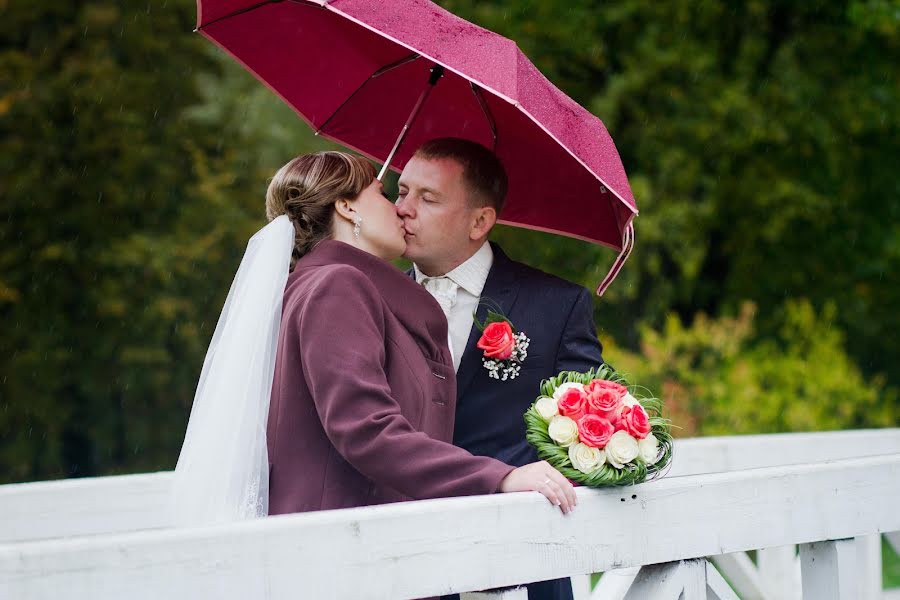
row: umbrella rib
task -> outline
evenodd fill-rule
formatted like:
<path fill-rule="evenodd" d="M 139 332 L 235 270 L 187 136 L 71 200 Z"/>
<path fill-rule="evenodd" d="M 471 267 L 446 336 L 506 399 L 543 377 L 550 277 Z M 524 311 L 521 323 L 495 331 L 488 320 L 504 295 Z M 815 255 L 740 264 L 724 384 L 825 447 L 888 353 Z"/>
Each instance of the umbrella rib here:
<path fill-rule="evenodd" d="M 286 0 L 263 0 L 263 1 L 251 6 L 220 17 L 202 25 L 197 27 L 194 31 L 196 32 L 221 21 L 252 11 L 265 5 L 284 1 Z"/>
<path fill-rule="evenodd" d="M 264 0 L 256 4 L 220 17 L 195 28 L 194 33 L 211 25 L 230 18 L 236 16 L 252 11 L 265 5 L 287 1 L 297 4 L 303 4 L 321 8 L 325 8 L 334 0 L 322 0 L 322 2 L 313 2 L 309 0 Z"/>
<path fill-rule="evenodd" d="M 379 68 L 354 90 L 326 120 L 322 124 L 316 131 L 314 135 L 319 135 L 330 123 L 333 118 L 363 89 L 368 82 L 390 71 L 419 59 L 421 55 L 417 53 L 413 53 L 399 60 Z"/>
<path fill-rule="evenodd" d="M 382 181 L 396 153 L 400 147 L 425 102 L 438 81 L 444 76 L 445 69 L 442 65 L 434 65 L 430 70 L 428 85 L 422 92 L 411 112 L 398 137 L 393 147 L 387 157 L 377 177 L 377 181 Z"/>
<path fill-rule="evenodd" d="M 470 85 L 473 93 L 478 101 L 481 108 L 488 122 L 492 132 L 493 140 L 493 151 L 496 152 L 497 140 L 497 131 L 496 122 L 481 91 L 480 86 L 470 81 Z"/>

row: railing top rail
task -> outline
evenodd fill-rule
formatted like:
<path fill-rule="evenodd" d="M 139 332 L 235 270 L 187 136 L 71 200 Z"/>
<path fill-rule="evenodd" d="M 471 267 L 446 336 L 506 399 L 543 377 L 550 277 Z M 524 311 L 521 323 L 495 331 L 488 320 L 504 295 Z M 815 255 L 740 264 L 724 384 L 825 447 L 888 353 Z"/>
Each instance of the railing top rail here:
<path fill-rule="evenodd" d="M 365 581 L 367 598 L 419 597 L 500 586 L 590 572 L 773 546 L 847 537 L 900 529 L 900 454 L 811 464 L 763 468 L 737 472 L 669 478 L 619 489 L 579 490 L 579 509 L 565 517 L 534 493 L 461 498 L 278 517 L 213 527 L 121 534 L 0 546 L 0 589 L 15 592 L 12 597 L 51 597 L 61 589 L 77 589 L 91 597 L 247 597 L 263 588 L 271 598 L 295 596 L 346 598 L 358 596 L 360 581 Z"/>
<path fill-rule="evenodd" d="M 166 525 L 161 507 L 165 505 L 172 472 L 151 473 L 26 483 L 0 486 L 0 544 L 63 537 L 101 534 L 159 528 Z M 679 476 L 865 456 L 900 452 L 900 428 L 888 429 L 753 435 L 676 439 L 674 460 L 666 476 L 670 478 Z"/>
<path fill-rule="evenodd" d="M 676 440 L 673 461 L 668 476 L 675 476 L 721 472 L 781 465 L 810 463 L 845 458 L 882 455 L 900 452 L 900 428 L 856 430 L 702 437 Z"/>

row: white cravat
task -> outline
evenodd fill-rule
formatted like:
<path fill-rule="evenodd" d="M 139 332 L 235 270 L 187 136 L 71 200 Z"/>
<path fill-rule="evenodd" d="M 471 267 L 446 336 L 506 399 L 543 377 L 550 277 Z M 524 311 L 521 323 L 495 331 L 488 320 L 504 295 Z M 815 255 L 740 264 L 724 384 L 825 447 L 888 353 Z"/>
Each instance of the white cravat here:
<path fill-rule="evenodd" d="M 449 322 L 451 310 L 456 301 L 459 285 L 454 281 L 446 276 L 439 277 L 426 277 L 420 282 L 431 294 L 438 302 Z"/>
<path fill-rule="evenodd" d="M 415 266 L 416 281 L 423 284 L 439 303 L 448 319 L 448 334 L 454 367 L 457 372 L 474 323 L 473 316 L 477 309 L 483 289 L 493 262 L 493 252 L 489 243 L 485 242 L 475 254 L 451 271 L 440 277 L 428 277 Z M 442 289 L 438 293 L 432 287 Z"/>

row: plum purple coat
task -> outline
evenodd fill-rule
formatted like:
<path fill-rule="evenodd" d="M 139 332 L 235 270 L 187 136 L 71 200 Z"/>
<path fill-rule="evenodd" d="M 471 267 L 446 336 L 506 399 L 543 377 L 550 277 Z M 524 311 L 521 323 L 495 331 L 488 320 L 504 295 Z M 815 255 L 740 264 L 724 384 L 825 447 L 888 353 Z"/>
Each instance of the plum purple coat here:
<path fill-rule="evenodd" d="M 447 321 L 431 294 L 389 263 L 345 243 L 327 239 L 297 262 L 285 290 L 267 432 L 269 458 L 270 514 L 278 514 L 371 505 L 406 500 L 493 493 L 512 467 L 490 457 L 477 457 L 452 444 L 456 403 L 456 380 L 447 344 Z"/>

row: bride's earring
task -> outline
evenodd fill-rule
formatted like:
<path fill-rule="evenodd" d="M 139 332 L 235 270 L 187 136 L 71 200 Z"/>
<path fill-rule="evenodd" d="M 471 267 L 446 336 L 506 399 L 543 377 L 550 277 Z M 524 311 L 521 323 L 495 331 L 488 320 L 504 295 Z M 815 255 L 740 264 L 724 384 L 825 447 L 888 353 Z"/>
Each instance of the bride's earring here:
<path fill-rule="evenodd" d="M 361 233 L 361 229 L 362 217 L 357 214 L 353 218 L 354 226 L 353 233 L 356 238 L 359 238 Z"/>

